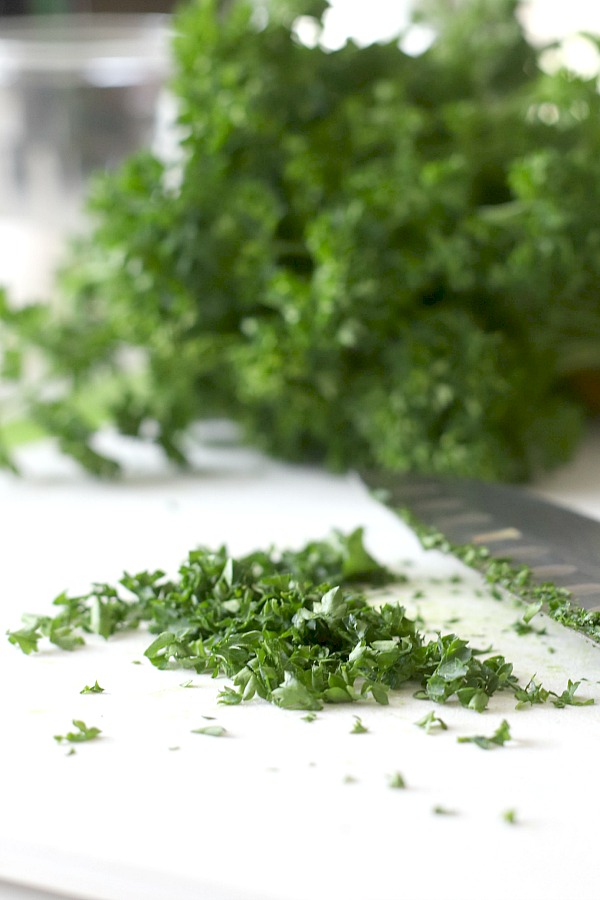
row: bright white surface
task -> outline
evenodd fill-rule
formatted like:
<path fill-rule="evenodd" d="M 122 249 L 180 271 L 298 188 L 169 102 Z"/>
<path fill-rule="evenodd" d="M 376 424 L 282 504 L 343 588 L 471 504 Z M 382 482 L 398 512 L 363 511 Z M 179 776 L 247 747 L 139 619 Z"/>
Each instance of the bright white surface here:
<path fill-rule="evenodd" d="M 0 642 L 0 683 L 3 687 L 3 739 L 0 751 L 4 774 L 0 828 L 0 877 L 91 900 L 297 900 L 342 897 L 352 900 L 469 900 L 514 897 L 520 900 L 566 900 L 576 885 L 579 900 L 598 900 L 596 751 L 600 734 L 600 707 L 516 711 L 510 696 L 497 697 L 483 716 L 449 704 L 436 710 L 449 725 L 448 732 L 427 735 L 413 724 L 432 707 L 403 692 L 387 707 L 330 707 L 308 725 L 300 712 L 279 710 L 259 701 L 230 709 L 215 702 L 220 683 L 194 675 L 195 689 L 182 688 L 190 673 L 156 670 L 142 659 L 147 636 L 141 633 L 107 642 L 91 640 L 86 648 L 70 655 L 49 649 L 29 658 Z M 199 448 L 195 475 L 166 473 L 158 458 L 119 444 L 130 474 L 120 484 L 99 484 L 86 478 L 44 445 L 27 450 L 24 481 L 0 474 L 0 546 L 4 547 L 0 630 L 16 626 L 22 611 L 48 611 L 51 598 L 62 590 L 83 591 L 93 580 L 116 579 L 122 571 L 159 566 L 173 572 L 192 546 L 226 541 L 235 553 L 267 544 L 296 545 L 336 528 L 366 524 L 369 547 L 387 561 L 412 560 L 409 585 L 394 594 L 414 609 L 414 590 L 426 589 L 419 609 L 431 628 L 459 615 L 463 621 L 445 627 L 506 654 L 525 682 L 535 671 L 548 687 L 561 691 L 568 678 L 588 677 L 579 693 L 600 699 L 600 650 L 582 638 L 547 621 L 548 637 L 518 637 L 509 627 L 520 615 L 509 599 L 503 603 L 475 596 L 479 580 L 453 560 L 422 553 L 407 528 L 370 499 L 356 478 L 285 466 L 235 448 Z M 582 451 L 585 471 L 575 478 L 580 460 L 541 489 L 571 502 L 585 483 L 600 515 L 600 440 L 593 434 Z M 102 739 L 80 746 L 72 757 L 52 737 L 69 729 L 73 717 L 102 728 Z M 506 716 L 515 741 L 493 753 L 455 742 L 460 734 L 491 734 Z M 190 733 L 213 714 L 229 733 L 219 740 Z M 408 782 L 406 791 L 389 789 L 386 779 L 399 770 Z M 81 697 L 79 690 L 97 679 L 107 693 Z M 350 735 L 354 714 L 359 714 L 370 733 Z M 521 824 L 508 826 L 500 814 L 515 807 Z M 457 572 L 465 579 L 458 585 L 430 582 Z M 20 894 L 0 885 L 1 900 L 20 900 Z M 452 817 L 432 814 L 437 804 L 457 811 Z"/>

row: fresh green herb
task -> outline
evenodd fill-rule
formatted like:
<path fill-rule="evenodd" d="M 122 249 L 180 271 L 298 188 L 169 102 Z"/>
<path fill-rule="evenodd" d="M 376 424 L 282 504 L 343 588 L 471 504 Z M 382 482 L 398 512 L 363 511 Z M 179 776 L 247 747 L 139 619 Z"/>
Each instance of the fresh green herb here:
<path fill-rule="evenodd" d="M 189 689 L 191 688 L 195 688 L 198 686 L 190 679 L 184 682 L 180 683 L 180 687 Z"/>
<path fill-rule="evenodd" d="M 359 716 L 354 716 L 355 721 L 353 726 L 351 730 L 351 734 L 363 734 L 368 732 L 368 728 L 363 724 Z"/>
<path fill-rule="evenodd" d="M 489 750 L 499 746 L 503 746 L 507 741 L 511 740 L 510 729 L 507 721 L 504 719 L 491 737 L 479 736 L 481 735 L 457 737 L 458 743 L 473 743 L 482 749 Z"/>
<path fill-rule="evenodd" d="M 76 751 L 74 747 L 71 747 L 66 754 L 66 756 L 71 756 L 76 754 Z"/>
<path fill-rule="evenodd" d="M 451 809 L 438 805 L 432 808 L 433 813 L 437 815 L 441 815 L 452 816 L 457 814 L 455 810 Z"/>
<path fill-rule="evenodd" d="M 448 725 L 439 717 L 432 710 L 425 716 L 415 724 L 419 727 L 423 728 L 428 735 L 434 729 L 447 730 Z"/>
<path fill-rule="evenodd" d="M 543 687 L 541 683 L 536 682 L 535 676 L 533 676 L 525 687 L 520 687 L 515 690 L 515 698 L 517 701 L 516 708 L 521 709 L 528 705 L 539 704 L 546 703 L 550 696 L 551 692 Z"/>
<path fill-rule="evenodd" d="M 95 683 L 92 687 L 87 685 L 79 692 L 82 694 L 86 694 L 103 693 L 104 689 L 99 685 L 97 679 Z"/>
<path fill-rule="evenodd" d="M 357 780 L 355 776 L 348 774 L 344 776 L 343 781 L 344 784 L 353 784 L 357 782 Z"/>
<path fill-rule="evenodd" d="M 386 705 L 389 691 L 417 685 L 422 696 L 441 704 L 454 696 L 467 708 L 483 710 L 494 693 L 520 687 L 510 664 L 499 654 L 483 659 L 455 634 L 441 634 L 428 642 L 399 604 L 385 604 L 375 608 L 357 588 L 358 579 L 380 584 L 394 578 L 365 553 L 361 528 L 347 536 L 337 533 L 328 541 L 312 542 L 298 551 L 258 551 L 234 561 L 223 547 L 215 551 L 202 548 L 192 551 L 174 581 L 159 571 L 124 576 L 119 584 L 129 595 L 123 598 L 118 589 L 104 584 L 95 585 L 89 594 L 70 599 L 61 594 L 58 613 L 64 645 L 71 647 L 82 644 L 82 634 L 101 627 L 105 636 L 146 623 L 154 637 L 144 654 L 160 670 L 177 666 L 200 673 L 228 676 L 232 683 L 221 691 L 220 701 L 234 705 L 257 696 L 285 708 L 317 711 L 326 703 L 344 703 L 371 698 Z M 39 616 L 45 621 L 45 631 L 36 632 L 36 641 L 46 634 L 53 640 L 53 619 Z"/>
<path fill-rule="evenodd" d="M 66 741 L 72 743 L 79 743 L 95 739 L 101 734 L 101 730 L 96 727 L 88 727 L 82 720 L 73 720 L 72 723 L 76 728 L 77 732 L 69 732 L 65 735 L 55 735 L 54 738 L 59 743 Z"/>
<path fill-rule="evenodd" d="M 192 733 L 194 734 L 209 735 L 207 736 L 219 737 L 224 736 L 227 732 L 224 726 L 216 725 L 210 725 L 208 726 L 204 726 L 196 729 L 192 729 Z"/>
<path fill-rule="evenodd" d="M 508 809 L 502 813 L 503 820 L 509 824 L 513 825 L 518 824 L 517 814 L 515 809 Z"/>
<path fill-rule="evenodd" d="M 395 772 L 388 780 L 388 786 L 395 789 L 406 789 L 406 783 L 403 777 L 399 772 Z"/>
<path fill-rule="evenodd" d="M 516 16 L 518 0 L 468 0 L 459 4 L 420 2 L 416 12 L 436 37 L 428 52 L 409 57 L 395 39 L 363 47 L 351 41 L 336 50 L 301 45 L 293 28 L 299 14 L 313 16 L 317 30 L 327 7 L 325 0 L 269 0 L 258 17 L 252 0 L 193 0 L 183 6 L 174 23 L 174 79 L 182 138 L 176 164 L 144 151 L 96 183 L 89 201 L 92 232 L 75 247 L 60 279 L 61 315 L 46 303 L 15 310 L 0 297 L 3 331 L 2 376 L 18 382 L 32 346 L 47 363 L 41 377 L 54 381 L 51 400 L 25 383 L 23 403 L 39 430 L 57 435 L 62 448 L 97 473 L 111 474 L 116 466 L 92 448 L 93 431 L 104 418 L 127 435 L 152 434 L 171 459 L 182 462 L 184 431 L 201 417 L 219 414 L 238 421 L 248 439 L 278 455 L 348 467 L 431 471 L 518 480 L 567 458 L 581 435 L 585 407 L 584 374 L 597 369 L 600 310 L 591 300 L 600 277 L 600 259 L 594 239 L 600 223 L 597 170 L 600 101 L 594 77 L 545 73 Z M 126 347 L 136 347 L 141 363 L 133 369 Z M 2 441 L 1 460 L 11 462 L 6 441 Z"/>
<path fill-rule="evenodd" d="M 317 716 L 315 712 L 309 712 L 304 716 L 302 717 L 303 721 L 310 723 L 316 720 Z"/>
<path fill-rule="evenodd" d="M 582 706 L 593 705 L 595 701 L 592 697 L 584 700 L 576 699 L 575 694 L 581 682 L 580 681 L 572 682 L 569 678 L 567 688 L 559 695 L 553 694 L 554 698 L 552 702 L 556 708 L 563 708 L 568 705 L 577 706 Z"/>

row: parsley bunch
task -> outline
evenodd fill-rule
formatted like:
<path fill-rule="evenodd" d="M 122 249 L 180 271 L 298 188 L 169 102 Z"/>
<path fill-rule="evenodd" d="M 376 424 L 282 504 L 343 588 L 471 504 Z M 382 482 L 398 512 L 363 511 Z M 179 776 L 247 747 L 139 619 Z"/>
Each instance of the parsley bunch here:
<path fill-rule="evenodd" d="M 428 51 L 413 59 L 393 41 L 360 48 L 351 41 L 337 51 L 301 45 L 293 27 L 299 14 L 321 21 L 326 0 L 268 0 L 260 23 L 251 0 L 191 0 L 175 19 L 173 89 L 179 102 L 180 158 L 173 164 L 143 152 L 97 183 L 89 199 L 92 233 L 75 247 L 60 279 L 61 311 L 40 306 L 16 311 L 1 303 L 4 377 L 18 379 L 31 346 L 45 362 L 44 391 L 35 386 L 22 399 L 27 415 L 89 469 L 106 474 L 115 467 L 95 451 L 92 435 L 99 421 L 110 421 L 125 434 L 150 436 L 177 462 L 185 459 L 183 437 L 191 423 L 208 416 L 227 416 L 240 423 L 247 439 L 276 455 L 335 466 L 413 470 L 519 480 L 567 458 L 578 440 L 584 413 L 579 388 L 600 364 L 600 102 L 595 79 L 543 71 L 516 18 L 517 0 L 467 0 L 457 5 L 421 0 L 416 9 L 438 34 Z"/>

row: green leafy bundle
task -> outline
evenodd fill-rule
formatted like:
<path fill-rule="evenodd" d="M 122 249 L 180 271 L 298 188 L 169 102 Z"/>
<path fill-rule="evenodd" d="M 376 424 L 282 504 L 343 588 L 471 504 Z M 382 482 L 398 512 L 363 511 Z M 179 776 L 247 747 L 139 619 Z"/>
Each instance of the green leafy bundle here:
<path fill-rule="evenodd" d="M 174 21 L 175 88 L 180 107 L 181 159 L 174 165 L 143 152 L 97 183 L 89 202 L 95 228 L 74 250 L 61 280 L 62 311 L 3 309 L 5 376 L 18 378 L 26 345 L 38 347 L 46 362 L 46 382 L 58 386 L 52 398 L 29 397 L 29 414 L 91 470 L 111 470 L 93 450 L 89 398 L 102 389 L 102 416 L 128 435 L 152 435 L 172 458 L 183 462 L 182 438 L 191 423 L 209 416 L 227 416 L 240 423 L 248 440 L 283 458 L 318 461 L 334 467 L 358 466 L 519 480 L 567 458 L 579 438 L 585 408 L 574 387 L 600 364 L 600 101 L 595 81 L 561 71 L 545 75 L 516 18 L 517 0 L 464 0 L 459 4 L 421 3 L 421 19 L 433 24 L 438 36 L 426 53 L 411 58 L 394 41 L 361 48 L 351 41 L 337 51 L 305 46 L 295 37 L 294 24 L 301 13 L 320 21 L 327 4 L 321 0 L 268 0 L 264 22 L 248 0 L 193 0 Z"/>

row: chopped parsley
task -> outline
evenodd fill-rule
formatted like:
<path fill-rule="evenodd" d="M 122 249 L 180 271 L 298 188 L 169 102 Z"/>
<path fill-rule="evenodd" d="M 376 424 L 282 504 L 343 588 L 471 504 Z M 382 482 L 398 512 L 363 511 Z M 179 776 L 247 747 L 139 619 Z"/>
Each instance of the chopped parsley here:
<path fill-rule="evenodd" d="M 466 736 L 458 737 L 457 740 L 460 743 L 473 743 L 482 749 L 487 750 L 494 749 L 499 746 L 502 746 L 511 739 L 509 724 L 504 719 L 491 737 L 487 737 L 479 735 L 473 736 Z"/>
<path fill-rule="evenodd" d="M 235 704 L 259 697 L 284 708 L 317 712 L 324 704 L 353 702 L 369 698 L 387 705 L 389 692 L 413 686 L 426 698 L 441 704 L 454 697 L 465 707 L 481 711 L 495 692 L 520 688 L 511 664 L 498 654 L 485 658 L 454 633 L 440 634 L 428 641 L 401 605 L 387 602 L 375 608 L 360 587 L 387 584 L 395 578 L 366 552 L 361 528 L 348 535 L 336 533 L 328 540 L 311 542 L 298 551 L 258 551 L 234 560 L 225 548 L 193 550 L 173 580 L 160 571 L 125 574 L 118 587 L 97 583 L 87 595 L 68 597 L 63 593 L 53 602 L 60 608 L 55 616 L 27 616 L 29 639 L 23 652 L 32 652 L 43 637 L 67 650 L 82 645 L 84 634 L 95 633 L 107 637 L 145 623 L 153 637 L 144 655 L 159 670 L 176 667 L 231 679 L 219 694 L 221 703 Z M 12 631 L 8 640 L 20 646 Z"/>
<path fill-rule="evenodd" d="M 388 780 L 388 787 L 396 789 L 406 789 L 406 783 L 404 777 L 399 772 L 395 772 Z"/>
<path fill-rule="evenodd" d="M 97 679 L 93 686 L 86 685 L 80 692 L 82 694 L 90 694 L 103 693 L 104 689 L 99 685 Z"/>
<path fill-rule="evenodd" d="M 428 735 L 433 729 L 446 730 L 448 727 L 442 719 L 436 715 L 434 711 L 432 710 L 425 716 L 415 724 L 419 727 L 423 728 Z"/>
<path fill-rule="evenodd" d="M 362 734 L 367 733 L 369 729 L 362 723 L 362 721 L 359 716 L 354 716 L 355 721 L 350 733 L 353 734 Z"/>
<path fill-rule="evenodd" d="M 95 739 L 101 734 L 101 730 L 96 727 L 88 727 L 83 721 L 74 719 L 72 723 L 78 731 L 72 732 L 68 732 L 64 735 L 55 735 L 54 738 L 59 744 L 64 741 L 72 743 L 77 743 L 89 741 Z"/>
<path fill-rule="evenodd" d="M 192 729 L 192 734 L 198 734 L 211 736 L 216 737 L 220 737 L 224 736 L 227 732 L 224 726 L 216 725 L 210 725 L 208 726 L 204 726 L 196 729 Z"/>

